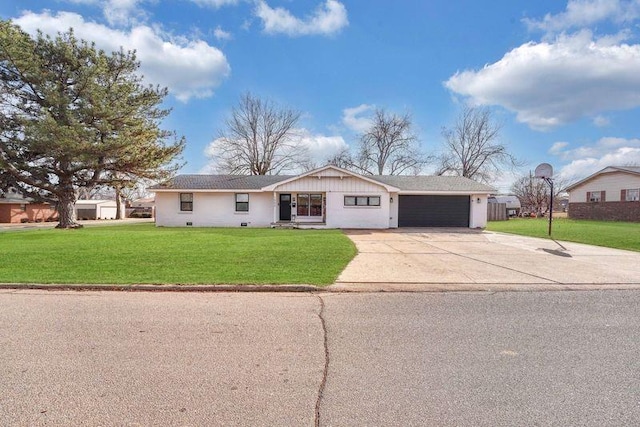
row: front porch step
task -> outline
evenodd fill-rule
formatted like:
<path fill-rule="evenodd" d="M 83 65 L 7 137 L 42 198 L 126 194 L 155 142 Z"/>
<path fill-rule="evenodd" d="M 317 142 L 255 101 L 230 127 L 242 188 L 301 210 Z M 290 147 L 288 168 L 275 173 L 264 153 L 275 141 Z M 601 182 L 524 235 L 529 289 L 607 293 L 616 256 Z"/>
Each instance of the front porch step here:
<path fill-rule="evenodd" d="M 294 229 L 301 229 L 322 228 L 326 228 L 326 223 L 322 222 L 273 222 L 270 224 L 271 228 Z"/>
<path fill-rule="evenodd" d="M 298 228 L 297 223 L 291 222 L 277 222 L 273 223 L 273 221 L 270 225 L 272 229 L 273 228 L 291 229 Z"/>

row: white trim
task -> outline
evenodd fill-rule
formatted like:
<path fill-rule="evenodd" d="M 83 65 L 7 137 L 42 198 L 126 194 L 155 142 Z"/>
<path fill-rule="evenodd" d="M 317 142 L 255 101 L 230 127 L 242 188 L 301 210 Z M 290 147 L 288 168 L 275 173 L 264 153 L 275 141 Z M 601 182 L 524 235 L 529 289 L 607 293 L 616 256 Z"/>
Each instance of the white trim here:
<path fill-rule="evenodd" d="M 467 195 L 484 194 L 488 195 L 494 193 L 490 191 L 446 191 L 442 190 L 440 191 L 398 191 L 398 195 Z"/>
<path fill-rule="evenodd" d="M 155 192 L 160 192 L 173 193 L 177 192 L 208 193 L 236 193 L 240 192 L 245 193 L 261 193 L 265 192 L 261 189 L 240 189 L 236 188 L 232 189 L 202 189 L 186 188 L 181 189 L 150 189 L 150 191 Z"/>

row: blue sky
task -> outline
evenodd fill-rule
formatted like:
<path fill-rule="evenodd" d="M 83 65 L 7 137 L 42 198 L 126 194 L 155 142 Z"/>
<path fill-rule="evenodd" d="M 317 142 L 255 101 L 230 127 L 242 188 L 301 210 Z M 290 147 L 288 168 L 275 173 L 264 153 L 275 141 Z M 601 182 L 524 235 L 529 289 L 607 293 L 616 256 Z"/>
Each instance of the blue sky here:
<path fill-rule="evenodd" d="M 147 81 L 169 87 L 170 95 L 165 102 L 174 109 L 164 126 L 187 138 L 182 173 L 205 173 L 213 170 L 208 149 L 240 95 L 246 91 L 302 111 L 301 132 L 318 163 L 341 147 L 354 144 L 375 107 L 411 115 L 423 149 L 431 154 L 442 148 L 441 127 L 451 125 L 463 104 L 490 106 L 503 127 L 502 140 L 526 165 L 517 173 L 525 173 L 541 162 L 551 163 L 559 176 L 569 180 L 582 178 L 608 165 L 640 164 L 640 0 L 539 0 L 449 1 L 275 0 L 20 0 L 0 3 L 0 17 L 13 20 L 30 34 L 39 29 L 50 34 L 73 27 L 80 37 L 93 41 L 104 50 L 136 49 Z M 506 192 L 515 176 L 506 172 L 494 185 Z"/>

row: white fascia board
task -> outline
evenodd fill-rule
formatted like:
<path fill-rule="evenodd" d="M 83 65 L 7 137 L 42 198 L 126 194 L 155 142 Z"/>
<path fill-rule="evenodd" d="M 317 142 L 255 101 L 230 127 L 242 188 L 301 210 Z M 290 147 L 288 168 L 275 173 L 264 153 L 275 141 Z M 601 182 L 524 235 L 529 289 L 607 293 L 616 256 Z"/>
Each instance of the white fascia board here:
<path fill-rule="evenodd" d="M 186 192 L 197 193 L 264 193 L 263 189 L 195 189 L 185 188 L 183 189 L 154 189 L 150 190 L 151 192 L 164 193 L 162 192 L 171 193 L 182 193 Z"/>
<path fill-rule="evenodd" d="M 398 194 L 401 195 L 473 195 L 484 194 L 488 195 L 493 193 L 489 191 L 399 191 Z"/>

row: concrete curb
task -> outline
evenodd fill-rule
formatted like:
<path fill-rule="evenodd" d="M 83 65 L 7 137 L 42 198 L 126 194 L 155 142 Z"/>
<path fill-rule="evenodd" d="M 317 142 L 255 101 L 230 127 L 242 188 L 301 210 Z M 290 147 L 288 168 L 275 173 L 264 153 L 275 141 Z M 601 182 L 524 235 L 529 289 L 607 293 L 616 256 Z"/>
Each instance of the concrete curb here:
<path fill-rule="evenodd" d="M 325 288 L 326 291 L 335 292 L 365 293 L 386 292 L 414 292 L 418 293 L 435 292 L 523 292 L 566 291 L 590 291 L 613 290 L 640 290 L 640 283 L 525 283 L 478 283 L 474 284 L 470 283 L 348 283 L 336 283 Z"/>
<path fill-rule="evenodd" d="M 134 291 L 157 292 L 313 292 L 324 291 L 326 288 L 310 285 L 234 285 L 229 284 L 211 285 L 172 285 L 150 284 L 133 284 L 129 285 L 111 284 L 34 284 L 30 283 L 26 284 L 16 283 L 0 283 L 0 290 L 47 290 L 51 291 L 62 290 L 87 291 Z"/>
<path fill-rule="evenodd" d="M 458 283 L 337 283 L 324 287 L 309 285 L 236 285 L 227 284 L 213 285 L 176 285 L 142 284 L 121 285 L 115 284 L 36 284 L 0 283 L 0 290 L 34 290 L 57 291 L 111 291 L 134 292 L 269 292 L 296 292 L 367 293 L 443 293 L 466 292 L 534 292 L 557 291 L 591 291 L 614 290 L 640 290 L 640 283 L 612 283 L 606 284 L 584 283 L 567 283 L 563 284 L 533 283 L 524 284 L 520 283 L 480 284 Z"/>

